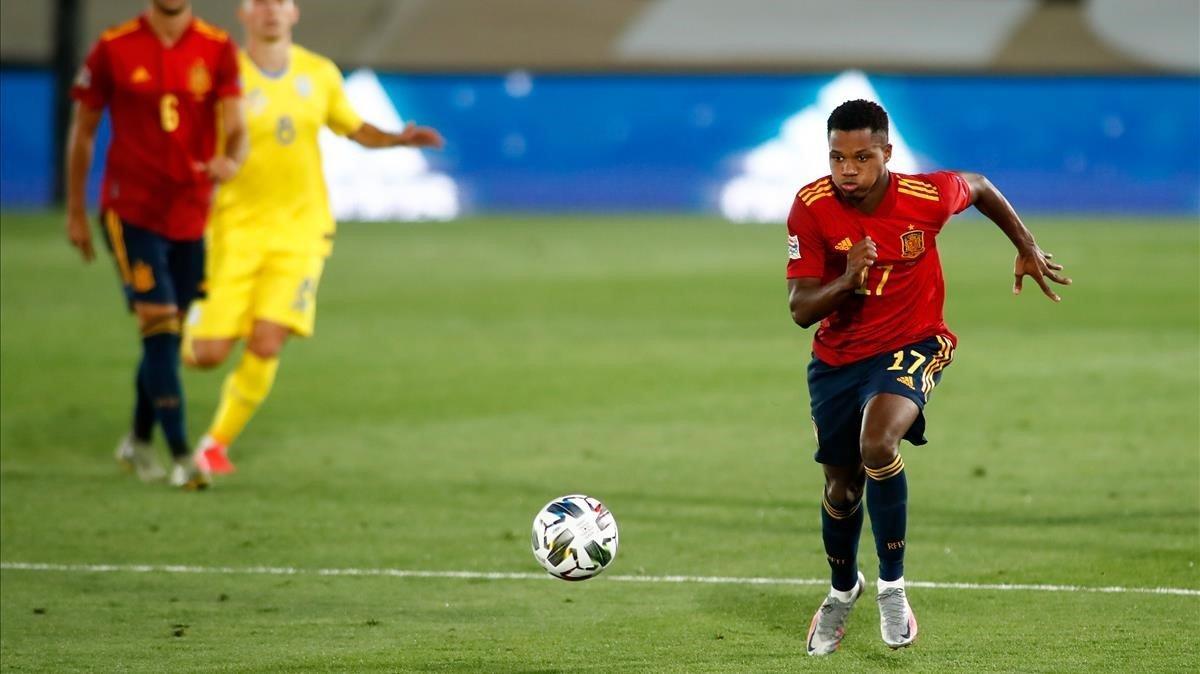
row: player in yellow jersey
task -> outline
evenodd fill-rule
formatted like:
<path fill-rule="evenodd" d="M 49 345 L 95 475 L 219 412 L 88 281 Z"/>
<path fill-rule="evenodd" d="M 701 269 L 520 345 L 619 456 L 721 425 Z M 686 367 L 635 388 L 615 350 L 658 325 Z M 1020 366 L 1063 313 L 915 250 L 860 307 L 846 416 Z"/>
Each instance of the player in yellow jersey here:
<path fill-rule="evenodd" d="M 198 468 L 206 474 L 233 472 L 226 452 L 272 388 L 282 347 L 290 335 L 310 336 L 314 325 L 316 292 L 335 228 L 323 175 L 317 135 L 323 126 L 372 149 L 399 146 L 441 147 L 443 140 L 435 129 L 409 124 L 401 133 L 388 133 L 360 120 L 344 93 L 341 74 L 333 62 L 292 43 L 292 30 L 300 15 L 294 0 L 242 0 L 237 15 L 245 30 L 246 45 L 239 57 L 251 151 L 239 174 L 219 189 L 208 230 L 207 299 L 194 303 L 185 325 L 184 361 L 193 366 L 211 369 L 226 359 L 239 339 L 247 342 L 240 361 L 224 381 L 217 413 L 193 455 Z"/>

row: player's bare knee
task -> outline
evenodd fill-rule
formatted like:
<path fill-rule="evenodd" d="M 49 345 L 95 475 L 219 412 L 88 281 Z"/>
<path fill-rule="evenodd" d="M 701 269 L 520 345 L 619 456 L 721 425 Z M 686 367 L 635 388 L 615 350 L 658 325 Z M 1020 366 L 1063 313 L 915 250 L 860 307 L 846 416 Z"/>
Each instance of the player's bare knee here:
<path fill-rule="evenodd" d="M 282 335 L 270 334 L 272 335 L 262 335 L 256 333 L 247 345 L 247 349 L 258 357 L 266 359 L 276 358 L 281 352 L 286 340 L 286 334 Z"/>
<path fill-rule="evenodd" d="M 260 358 L 269 359 L 278 357 L 291 333 L 290 329 L 286 326 L 268 321 L 259 320 L 255 324 L 246 348 Z"/>
<path fill-rule="evenodd" d="M 863 488 L 863 484 L 841 481 L 827 481 L 825 488 L 825 492 L 826 500 L 832 505 L 839 508 L 851 506 L 859 502 L 862 498 Z"/>
<path fill-rule="evenodd" d="M 833 468 L 827 465 L 825 473 L 825 496 L 827 501 L 836 507 L 850 506 L 856 503 L 861 499 L 865 486 L 865 472 L 862 465 Z"/>
<path fill-rule="evenodd" d="M 202 370 L 207 370 L 215 368 L 224 362 L 224 357 L 220 355 L 198 350 L 194 350 L 190 358 L 185 359 L 185 364 L 191 367 Z"/>
<path fill-rule="evenodd" d="M 201 369 L 211 369 L 220 365 L 225 361 L 232 349 L 233 345 L 233 340 L 193 340 L 186 362 L 190 367 Z"/>
<path fill-rule="evenodd" d="M 864 436 L 860 441 L 860 450 L 864 465 L 871 468 L 878 468 L 886 466 L 895 460 L 899 450 L 899 438 L 895 438 L 883 436 Z"/>

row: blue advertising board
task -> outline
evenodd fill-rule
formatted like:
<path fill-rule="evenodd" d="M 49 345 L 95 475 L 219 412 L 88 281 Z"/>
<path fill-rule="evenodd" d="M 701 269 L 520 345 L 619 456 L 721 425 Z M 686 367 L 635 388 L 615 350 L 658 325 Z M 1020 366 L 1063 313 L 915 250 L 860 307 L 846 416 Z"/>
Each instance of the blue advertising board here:
<path fill-rule="evenodd" d="M 1022 210 L 1051 213 L 1113 213 L 1200 214 L 1200 86 L 1196 77 L 1063 77 L 866 75 L 852 72 L 817 75 L 622 75 L 503 74 L 409 75 L 348 73 L 347 90 L 368 118 L 385 124 L 411 120 L 438 127 L 449 143 L 443 152 L 425 152 L 421 169 L 450 181 L 457 204 L 451 212 L 540 211 L 636 211 L 721 212 L 736 220 L 778 220 L 795 189 L 824 172 L 824 119 L 832 105 L 851 97 L 879 100 L 891 113 L 897 170 L 967 169 L 987 174 Z M 42 207 L 50 204 L 54 179 L 51 76 L 45 71 L 4 69 L 0 75 L 0 208 Z M 378 100 L 386 100 L 392 110 L 378 111 Z"/>

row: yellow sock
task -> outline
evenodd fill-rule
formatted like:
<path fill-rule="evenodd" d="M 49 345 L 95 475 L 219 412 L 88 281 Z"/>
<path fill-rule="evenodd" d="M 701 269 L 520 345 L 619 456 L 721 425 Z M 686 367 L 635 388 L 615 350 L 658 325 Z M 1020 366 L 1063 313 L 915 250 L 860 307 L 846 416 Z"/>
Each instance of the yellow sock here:
<path fill-rule="evenodd" d="M 209 434 L 218 442 L 227 446 L 235 440 L 242 431 L 259 406 L 267 396 L 274 382 L 279 362 L 278 357 L 265 359 L 247 350 L 243 354 L 236 368 L 227 375 L 222 388 L 221 398 Z"/>

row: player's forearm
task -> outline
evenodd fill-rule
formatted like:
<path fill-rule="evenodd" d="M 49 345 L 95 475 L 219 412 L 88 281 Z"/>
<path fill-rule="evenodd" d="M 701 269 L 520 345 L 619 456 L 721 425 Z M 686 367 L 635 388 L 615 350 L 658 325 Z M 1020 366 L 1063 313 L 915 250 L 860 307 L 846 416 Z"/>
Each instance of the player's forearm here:
<path fill-rule="evenodd" d="M 240 166 L 244 163 L 249 151 L 249 136 L 243 106 L 243 98 L 234 96 L 221 99 L 219 106 L 219 111 L 223 137 L 223 144 L 221 150 L 221 155 L 231 160 Z"/>
<path fill-rule="evenodd" d="M 244 126 L 240 126 L 226 132 L 223 150 L 223 154 L 234 161 L 240 166 L 245 162 L 249 149 L 248 134 Z"/>
<path fill-rule="evenodd" d="M 384 131 L 368 123 L 363 123 L 354 133 L 350 134 L 349 138 L 364 147 L 371 148 L 383 148 L 399 146 L 404 144 L 399 134 Z"/>
<path fill-rule="evenodd" d="M 1034 236 L 1023 223 L 1015 210 L 1004 196 L 986 177 L 973 173 L 968 180 L 975 198 L 974 204 L 978 211 L 996 224 L 1005 234 L 1019 251 L 1031 250 L 1036 246 Z"/>
<path fill-rule="evenodd" d="M 89 131 L 85 125 L 76 120 L 72 125 L 69 134 L 67 146 L 67 159 L 66 204 L 68 212 L 82 214 L 86 212 L 86 183 L 94 155 L 95 135 L 94 130 Z"/>
<path fill-rule="evenodd" d="M 789 307 L 794 323 L 806 329 L 831 314 L 853 295 L 856 286 L 852 279 L 844 275 L 824 285 L 795 279 L 789 283 Z"/>

